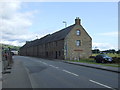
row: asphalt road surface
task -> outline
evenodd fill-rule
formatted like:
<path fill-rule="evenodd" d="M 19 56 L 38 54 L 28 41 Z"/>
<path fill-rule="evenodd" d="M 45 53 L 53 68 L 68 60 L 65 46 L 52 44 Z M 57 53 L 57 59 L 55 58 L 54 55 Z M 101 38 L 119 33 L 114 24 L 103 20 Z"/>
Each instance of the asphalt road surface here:
<path fill-rule="evenodd" d="M 57 60 L 50 60 L 38 58 L 31 57 L 19 56 L 14 56 L 14 60 L 20 60 L 22 62 L 26 69 L 31 82 L 32 88 L 109 88 L 115 90 L 115 88 L 118 88 L 118 73 L 107 71 L 97 69 L 81 66 L 65 63 L 61 61 Z"/>

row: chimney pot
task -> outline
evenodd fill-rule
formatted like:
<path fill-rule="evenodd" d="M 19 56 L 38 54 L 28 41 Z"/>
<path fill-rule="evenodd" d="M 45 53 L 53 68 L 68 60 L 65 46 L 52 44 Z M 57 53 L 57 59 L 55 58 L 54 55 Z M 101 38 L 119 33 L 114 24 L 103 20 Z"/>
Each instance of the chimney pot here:
<path fill-rule="evenodd" d="M 79 17 L 76 17 L 75 22 L 76 25 L 80 25 L 81 23 L 81 19 L 80 21 Z"/>

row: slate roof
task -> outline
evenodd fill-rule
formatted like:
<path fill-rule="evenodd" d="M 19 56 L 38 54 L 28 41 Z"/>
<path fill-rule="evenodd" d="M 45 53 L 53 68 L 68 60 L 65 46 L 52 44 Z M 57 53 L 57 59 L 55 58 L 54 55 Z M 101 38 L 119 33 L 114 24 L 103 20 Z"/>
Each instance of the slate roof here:
<path fill-rule="evenodd" d="M 72 25 L 67 27 L 63 29 L 52 34 L 49 34 L 39 39 L 37 39 L 33 41 L 28 42 L 22 47 L 21 48 L 34 46 L 47 43 L 60 40 L 65 38 L 67 35 L 72 29 L 75 25 L 75 24 Z"/>

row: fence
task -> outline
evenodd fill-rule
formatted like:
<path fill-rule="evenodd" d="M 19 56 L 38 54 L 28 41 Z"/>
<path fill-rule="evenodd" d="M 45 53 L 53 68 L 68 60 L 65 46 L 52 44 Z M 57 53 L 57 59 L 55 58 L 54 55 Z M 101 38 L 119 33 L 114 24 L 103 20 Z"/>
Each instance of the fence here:
<path fill-rule="evenodd" d="M 2 50 L 2 72 L 3 74 L 6 73 L 7 69 L 11 69 L 13 61 L 12 58 L 12 54 L 10 50 Z"/>

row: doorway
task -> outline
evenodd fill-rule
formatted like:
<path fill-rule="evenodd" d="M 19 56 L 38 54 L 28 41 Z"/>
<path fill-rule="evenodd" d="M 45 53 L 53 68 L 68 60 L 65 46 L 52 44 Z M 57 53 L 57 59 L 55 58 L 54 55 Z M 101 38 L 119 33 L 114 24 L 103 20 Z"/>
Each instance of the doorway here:
<path fill-rule="evenodd" d="M 56 50 L 55 56 L 56 60 L 58 57 L 57 56 L 57 52 Z"/>

